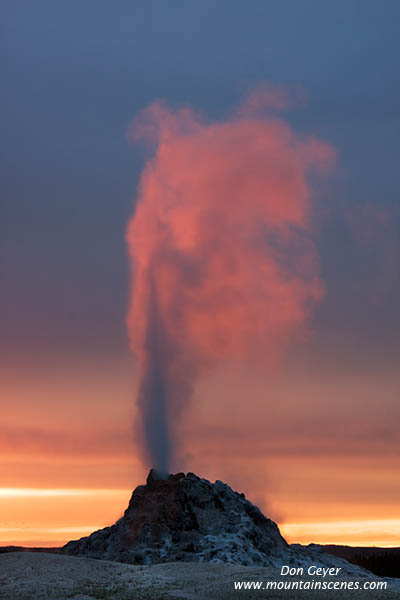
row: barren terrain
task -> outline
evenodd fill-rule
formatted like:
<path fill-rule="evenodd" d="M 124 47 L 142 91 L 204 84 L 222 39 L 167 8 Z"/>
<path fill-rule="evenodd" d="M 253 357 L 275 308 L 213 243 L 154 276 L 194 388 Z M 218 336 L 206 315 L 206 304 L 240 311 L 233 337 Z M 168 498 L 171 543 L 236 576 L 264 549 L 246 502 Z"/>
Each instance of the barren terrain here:
<path fill-rule="evenodd" d="M 280 578 L 279 569 L 263 567 L 249 567 L 227 564 L 191 563 L 174 563 L 144 566 L 129 565 L 115 562 L 45 553 L 15 552 L 0 555 L 0 600 L 92 600 L 96 599 L 117 600 L 177 599 L 198 600 L 229 600 L 233 598 L 305 599 L 311 597 L 316 600 L 344 599 L 359 598 L 375 600 L 383 599 L 392 600 L 400 598 L 400 580 L 388 579 L 388 591 L 308 591 L 238 591 L 234 589 L 234 581 L 265 581 L 274 579 L 289 581 L 289 577 Z"/>

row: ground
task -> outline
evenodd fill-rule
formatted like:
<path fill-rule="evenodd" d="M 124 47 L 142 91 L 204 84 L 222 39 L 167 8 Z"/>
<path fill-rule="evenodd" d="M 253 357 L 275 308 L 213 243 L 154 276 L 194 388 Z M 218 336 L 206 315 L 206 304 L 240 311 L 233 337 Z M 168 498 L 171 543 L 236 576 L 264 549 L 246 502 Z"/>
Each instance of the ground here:
<path fill-rule="evenodd" d="M 279 574 L 279 569 L 223 564 L 195 563 L 173 563 L 148 566 L 135 566 L 114 562 L 44 553 L 14 552 L 0 555 L 0 600 L 92 600 L 96 599 L 115 600 L 183 600 L 229 600 L 233 598 L 262 599 L 308 599 L 312 595 L 313 600 L 320 600 L 360 598 L 374 600 L 384 599 L 393 600 L 400 598 L 400 580 L 388 579 L 388 590 L 379 592 L 353 591 L 307 591 L 301 592 L 287 591 L 234 591 L 234 581 L 265 581 L 275 579 L 288 581 L 290 577 L 282 578 Z"/>

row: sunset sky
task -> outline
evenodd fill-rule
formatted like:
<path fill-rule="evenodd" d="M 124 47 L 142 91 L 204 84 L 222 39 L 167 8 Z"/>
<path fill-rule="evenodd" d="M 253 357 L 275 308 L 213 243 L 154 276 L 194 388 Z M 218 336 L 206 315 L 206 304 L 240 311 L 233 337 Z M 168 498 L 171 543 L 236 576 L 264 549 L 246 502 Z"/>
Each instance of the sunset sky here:
<path fill-rule="evenodd" d="M 82 3 L 5 1 L 0 38 L 2 49 L 1 141 L 0 264 L 1 297 L 0 376 L 2 416 L 0 426 L 0 545 L 57 545 L 112 523 L 125 509 L 133 488 L 144 481 L 149 465 L 144 463 L 136 440 L 138 368 L 130 350 L 126 320 L 129 305 L 130 271 L 125 232 L 135 207 L 136 189 L 149 151 L 131 141 L 130 122 L 139 112 L 160 98 L 173 108 L 188 105 L 216 124 L 228 119 L 251 90 L 264 83 L 298 91 L 298 99 L 283 118 L 299 137 L 312 135 L 330 145 L 336 156 L 335 166 L 312 183 L 314 196 L 313 233 L 325 294 L 312 311 L 306 335 L 288 345 L 279 366 L 263 368 L 250 360 L 227 359 L 197 381 L 194 397 L 175 424 L 180 459 L 175 470 L 193 471 L 209 480 L 221 479 L 241 491 L 278 523 L 289 542 L 400 546 L 399 426 L 400 422 L 400 246 L 399 169 L 400 43 L 398 34 L 399 2 L 302 0 L 169 2 L 89 1 Z"/>

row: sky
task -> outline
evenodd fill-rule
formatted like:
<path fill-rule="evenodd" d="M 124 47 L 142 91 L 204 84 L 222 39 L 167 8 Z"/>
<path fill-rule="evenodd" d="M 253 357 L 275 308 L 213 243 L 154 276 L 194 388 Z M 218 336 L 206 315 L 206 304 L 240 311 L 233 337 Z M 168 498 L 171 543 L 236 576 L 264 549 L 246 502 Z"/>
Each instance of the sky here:
<path fill-rule="evenodd" d="M 227 118 L 251 90 L 264 83 L 302 90 L 302 101 L 284 114 L 285 121 L 300 135 L 315 135 L 336 151 L 336 165 L 327 176 L 315 182 L 315 237 L 325 295 L 312 312 L 307 338 L 288 347 L 279 369 L 267 372 L 245 361 L 239 365 L 227 361 L 197 383 L 194 399 L 178 423 L 182 467 L 212 480 L 223 479 L 244 493 L 278 522 L 289 541 L 400 546 L 399 482 L 400 296 L 399 122 L 400 86 L 399 2 L 288 0 L 137 2 L 13 2 L 6 0 L 2 5 L 0 118 L 2 122 L 0 228 L 0 374 L 2 417 L 0 427 L 0 544 L 55 545 L 110 523 L 123 513 L 132 490 L 147 474 L 135 440 L 137 366 L 131 354 L 126 323 L 129 302 L 130 270 L 125 231 L 134 211 L 140 174 L 148 154 L 126 134 L 133 118 L 150 103 L 161 99 L 174 109 L 188 105 L 217 124 Z"/>

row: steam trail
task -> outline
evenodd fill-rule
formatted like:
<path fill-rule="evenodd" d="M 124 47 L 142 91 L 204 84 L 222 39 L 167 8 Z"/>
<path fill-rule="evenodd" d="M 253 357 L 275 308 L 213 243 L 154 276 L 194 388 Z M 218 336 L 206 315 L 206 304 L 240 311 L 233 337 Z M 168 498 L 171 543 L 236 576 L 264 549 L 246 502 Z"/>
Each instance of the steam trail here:
<path fill-rule="evenodd" d="M 143 424 L 145 435 L 148 445 L 152 465 L 162 474 L 167 474 L 171 456 L 171 439 L 168 420 L 168 370 L 166 365 L 165 350 L 167 344 L 164 338 L 165 334 L 163 330 L 162 319 L 158 306 L 156 289 L 150 273 L 149 298 L 148 305 L 147 326 L 142 367 L 142 379 L 140 384 L 138 401 L 143 417 Z"/>
<path fill-rule="evenodd" d="M 298 138 L 285 121 L 264 111 L 291 105 L 281 88 L 278 94 L 269 86 L 251 94 L 235 116 L 225 122 L 206 123 L 187 108 L 174 111 L 159 103 L 153 104 L 135 119 L 131 133 L 136 140 L 142 138 L 155 145 L 154 156 L 148 160 L 141 176 L 136 208 L 127 230 L 127 241 L 131 257 L 133 286 L 128 321 L 131 344 L 140 368 L 138 404 L 142 420 L 139 427 L 145 455 L 159 471 L 167 472 L 177 457 L 175 429 L 183 409 L 188 405 L 197 379 L 224 360 L 249 358 L 270 366 L 277 363 L 285 349 L 304 328 L 312 308 L 323 296 L 312 226 L 313 199 L 308 181 L 309 170 L 325 169 L 333 161 L 334 151 L 327 145 L 312 138 Z"/>

